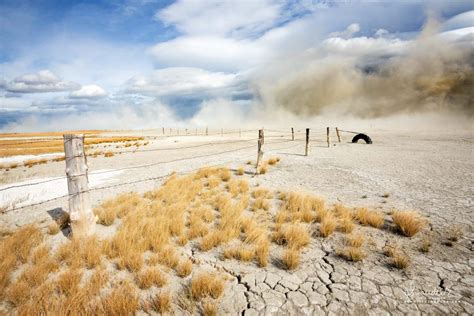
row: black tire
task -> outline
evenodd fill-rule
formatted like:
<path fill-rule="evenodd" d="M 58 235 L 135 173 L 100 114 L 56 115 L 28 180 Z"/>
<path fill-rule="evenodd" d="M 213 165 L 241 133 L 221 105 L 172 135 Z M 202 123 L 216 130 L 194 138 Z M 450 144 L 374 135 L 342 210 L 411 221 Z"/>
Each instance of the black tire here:
<path fill-rule="evenodd" d="M 372 140 L 371 139 L 368 135 L 360 133 L 353 137 L 352 142 L 352 143 L 356 143 L 361 139 L 365 141 L 367 145 L 368 144 L 372 144 Z"/>

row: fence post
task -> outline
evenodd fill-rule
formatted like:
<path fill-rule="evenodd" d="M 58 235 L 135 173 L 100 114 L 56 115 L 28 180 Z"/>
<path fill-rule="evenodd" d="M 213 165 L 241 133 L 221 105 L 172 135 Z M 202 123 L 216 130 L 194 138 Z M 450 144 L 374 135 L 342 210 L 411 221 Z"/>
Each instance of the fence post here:
<path fill-rule="evenodd" d="M 329 149 L 330 145 L 330 138 L 329 133 L 330 129 L 331 128 L 327 127 L 327 144 Z"/>
<path fill-rule="evenodd" d="M 162 131 L 163 136 L 165 133 L 165 128 L 163 126 Z"/>
<path fill-rule="evenodd" d="M 188 135 L 188 129 L 186 127 L 185 131 L 185 135 Z"/>
<path fill-rule="evenodd" d="M 338 142 L 341 143 L 341 139 L 338 127 L 336 127 L 336 131 L 338 139 Z"/>
<path fill-rule="evenodd" d="M 223 137 L 223 128 L 221 128 L 221 137 Z"/>
<path fill-rule="evenodd" d="M 93 213 L 91 206 L 89 193 L 87 172 L 88 170 L 84 146 L 84 134 L 63 134 L 67 179 L 69 199 L 69 214 L 71 222 L 71 228 L 74 236 L 80 237 L 92 235 L 95 231 L 96 218 Z"/>
<path fill-rule="evenodd" d="M 261 161 L 263 157 L 263 153 L 262 149 L 264 142 L 264 133 L 263 129 L 260 129 L 258 135 L 258 148 L 257 157 L 256 170 L 256 174 L 258 174 L 258 168 Z"/>
<path fill-rule="evenodd" d="M 206 133 L 205 131 L 207 137 L 208 135 L 208 127 L 206 127 Z"/>
<path fill-rule="evenodd" d="M 239 136 L 241 139 L 241 129 L 239 129 Z"/>
<path fill-rule="evenodd" d="M 305 156 L 308 156 L 309 139 L 309 133 L 310 129 L 308 128 L 306 128 L 306 139 L 305 152 Z"/>
<path fill-rule="evenodd" d="M 292 141 L 294 141 L 294 129 L 292 126 L 291 130 L 292 136 Z"/>

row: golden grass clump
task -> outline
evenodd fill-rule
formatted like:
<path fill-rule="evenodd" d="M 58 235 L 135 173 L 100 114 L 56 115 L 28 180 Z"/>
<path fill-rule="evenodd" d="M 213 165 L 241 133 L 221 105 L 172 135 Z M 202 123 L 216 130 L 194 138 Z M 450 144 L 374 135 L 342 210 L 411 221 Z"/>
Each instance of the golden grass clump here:
<path fill-rule="evenodd" d="M 247 262 L 252 261 L 255 255 L 255 250 L 251 246 L 243 244 L 242 244 L 238 246 L 235 246 L 225 249 L 223 253 L 224 258 L 233 258 L 242 261 Z"/>
<path fill-rule="evenodd" d="M 74 238 L 70 241 L 66 242 L 59 247 L 56 253 L 56 256 L 59 261 L 64 263 L 69 266 L 76 267 L 86 266 L 88 269 L 93 268 L 99 265 L 101 261 L 102 249 L 97 238 L 93 236 L 94 237 L 82 238 Z"/>
<path fill-rule="evenodd" d="M 218 245 L 222 242 L 221 233 L 221 232 L 217 230 L 213 230 L 203 237 L 200 243 L 200 249 L 203 251 L 207 251 L 213 248 Z"/>
<path fill-rule="evenodd" d="M 191 291 L 191 295 L 194 300 L 200 300 L 204 298 L 211 297 L 215 299 L 219 298 L 222 294 L 224 290 L 224 281 L 218 277 L 215 273 L 202 272 L 191 279 L 191 283 L 190 285 Z"/>
<path fill-rule="evenodd" d="M 397 230 L 403 235 L 408 237 L 412 237 L 417 233 L 423 228 L 425 224 L 425 220 L 415 211 L 395 211 L 392 215 L 393 222 L 395 225 Z"/>
<path fill-rule="evenodd" d="M 284 250 L 282 257 L 282 262 L 286 270 L 293 270 L 297 268 L 299 264 L 300 256 L 300 255 L 299 251 L 293 248 L 289 248 L 289 249 Z"/>
<path fill-rule="evenodd" d="M 181 261 L 176 268 L 176 272 L 179 277 L 185 277 L 191 274 L 193 265 L 192 266 L 192 262 L 190 259 L 186 259 L 186 260 Z"/>
<path fill-rule="evenodd" d="M 363 245 L 364 241 L 364 237 L 362 234 L 358 233 L 354 233 L 346 236 L 344 241 L 347 246 L 352 247 L 360 247 Z"/>
<path fill-rule="evenodd" d="M 384 217 L 382 213 L 378 211 L 373 210 L 369 210 L 366 208 L 358 208 L 355 212 L 355 217 L 359 222 L 361 224 L 366 226 L 368 225 L 377 228 L 381 228 L 384 224 Z"/>
<path fill-rule="evenodd" d="M 109 157 L 113 157 L 114 155 L 115 154 L 111 151 L 108 151 L 104 153 L 104 157 L 109 158 Z"/>
<path fill-rule="evenodd" d="M 231 179 L 232 175 L 229 169 L 227 168 L 221 168 L 219 172 L 220 178 L 225 182 L 229 181 Z"/>
<path fill-rule="evenodd" d="M 241 179 L 239 180 L 230 180 L 227 185 L 227 186 L 228 191 L 233 195 L 231 196 L 236 197 L 240 194 L 242 194 L 248 192 L 249 188 L 249 185 L 247 180 Z"/>
<path fill-rule="evenodd" d="M 263 175 L 261 174 L 266 174 L 268 170 L 268 165 L 265 163 L 263 163 L 260 167 L 258 171 L 258 174 Z"/>
<path fill-rule="evenodd" d="M 252 197 L 256 199 L 261 198 L 269 199 L 273 198 L 273 194 L 267 189 L 263 188 L 257 188 L 259 189 L 255 189 L 252 193 Z"/>
<path fill-rule="evenodd" d="M 462 238 L 463 236 L 463 230 L 461 226 L 457 225 L 451 225 L 445 230 L 446 238 L 448 241 L 449 242 L 456 242 Z"/>
<path fill-rule="evenodd" d="M 83 273 L 81 270 L 77 269 L 68 269 L 59 275 L 56 283 L 56 287 L 60 293 L 67 295 L 69 295 L 77 291 L 82 278 Z"/>
<path fill-rule="evenodd" d="M 338 255 L 349 261 L 358 262 L 356 261 L 361 261 L 366 257 L 366 253 L 359 247 L 352 247 L 350 246 L 343 249 L 341 249 L 337 250 L 337 255 Z"/>
<path fill-rule="evenodd" d="M 166 291 L 167 292 L 161 292 L 157 294 L 150 297 L 148 301 L 150 305 L 153 310 L 154 311 L 158 313 L 163 314 L 170 312 L 172 308 L 172 296 L 170 292 Z"/>
<path fill-rule="evenodd" d="M 407 269 L 410 264 L 410 258 L 404 253 L 400 251 L 398 251 L 393 254 L 391 263 L 395 268 L 400 269 Z"/>
<path fill-rule="evenodd" d="M 320 236 L 324 237 L 325 238 L 329 236 L 336 230 L 337 226 L 337 222 L 336 218 L 332 215 L 326 215 L 322 220 L 319 228 L 320 232 Z"/>
<path fill-rule="evenodd" d="M 266 162 L 270 165 L 274 165 L 277 164 L 280 160 L 281 159 L 277 157 L 273 157 L 271 158 Z"/>
<path fill-rule="evenodd" d="M 270 209 L 270 201 L 264 198 L 260 198 L 262 197 L 255 199 L 252 205 L 252 206 L 251 210 L 254 211 L 260 210 L 261 209 L 267 211 Z"/>
<path fill-rule="evenodd" d="M 273 236 L 273 240 L 278 244 L 282 245 L 286 245 L 290 248 L 298 250 L 305 246 L 309 244 L 310 240 L 310 236 L 307 225 L 300 223 L 294 223 L 292 224 L 285 224 L 280 227 L 278 227 Z"/>
<path fill-rule="evenodd" d="M 236 170 L 236 174 L 240 176 L 244 175 L 245 171 L 244 172 L 244 167 L 240 167 Z"/>
<path fill-rule="evenodd" d="M 135 288 L 131 284 L 124 282 L 116 287 L 103 298 L 101 300 L 98 311 L 93 312 L 98 314 L 115 315 L 134 315 L 135 313 L 140 307 L 139 297 Z"/>
<path fill-rule="evenodd" d="M 429 252 L 430 249 L 432 245 L 431 237 L 429 236 L 424 236 L 421 241 L 421 243 L 419 249 L 420 251 L 425 253 Z"/>
<path fill-rule="evenodd" d="M 155 286 L 160 287 L 164 286 L 167 282 L 166 276 L 157 268 L 153 267 L 149 267 L 139 272 L 136 276 L 136 282 L 139 288 L 142 289 L 148 289 L 152 286 Z"/>
<path fill-rule="evenodd" d="M 202 312 L 203 316 L 215 316 L 218 314 L 219 306 L 215 300 L 206 299 L 202 304 Z"/>

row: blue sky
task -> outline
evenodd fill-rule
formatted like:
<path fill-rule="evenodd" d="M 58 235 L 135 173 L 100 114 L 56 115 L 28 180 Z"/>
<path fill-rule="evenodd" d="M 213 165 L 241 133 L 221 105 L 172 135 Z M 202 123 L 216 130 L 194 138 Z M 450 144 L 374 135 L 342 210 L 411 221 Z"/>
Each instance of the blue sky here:
<path fill-rule="evenodd" d="M 267 107 L 269 78 L 273 70 L 280 69 L 279 75 L 289 72 L 283 66 L 298 62 L 294 68 L 303 67 L 300 62 L 311 55 L 313 59 L 325 54 L 349 55 L 354 58 L 397 55 L 403 51 L 403 45 L 418 37 L 430 14 L 441 22 L 439 33 L 462 30 L 461 35 L 472 34 L 474 2 L 461 0 L 447 1 L 318 1 L 314 0 L 172 1 L 134 0 L 118 1 L 17 1 L 1 0 L 0 5 L 0 131 L 46 130 L 72 128 L 132 128 L 177 125 L 229 124 L 244 119 L 249 113 Z"/>

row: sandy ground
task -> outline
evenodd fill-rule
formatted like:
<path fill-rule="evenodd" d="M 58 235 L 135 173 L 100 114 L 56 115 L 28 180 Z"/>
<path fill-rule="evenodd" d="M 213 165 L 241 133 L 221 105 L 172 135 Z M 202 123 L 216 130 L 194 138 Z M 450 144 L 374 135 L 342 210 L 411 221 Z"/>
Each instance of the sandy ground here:
<path fill-rule="evenodd" d="M 474 314 L 472 302 L 474 281 L 473 237 L 472 222 L 474 187 L 473 133 L 469 131 L 449 134 L 373 131 L 369 133 L 375 143 L 371 145 L 349 143 L 352 135 L 343 133 L 343 143 L 333 143 L 328 149 L 325 141 L 325 131 L 312 134 L 309 157 L 304 156 L 303 134 L 297 134 L 297 139 L 292 142 L 289 134 L 279 137 L 281 133 L 267 132 L 264 150 L 266 158 L 278 155 L 282 162 L 267 174 L 251 178 L 251 182 L 275 190 L 308 191 L 324 197 L 329 204 L 339 202 L 352 206 L 368 206 L 388 211 L 395 208 L 420 210 L 429 220 L 433 238 L 432 251 L 426 255 L 418 252 L 410 253 L 414 263 L 408 271 L 395 271 L 384 263 L 385 258 L 380 254 L 372 254 L 362 263 L 348 263 L 335 256 L 333 246 L 338 240 L 314 240 L 304 253 L 301 267 L 294 273 L 288 273 L 272 265 L 262 271 L 256 267 L 231 261 L 218 262 L 204 254 L 196 254 L 204 262 L 215 265 L 236 277 L 224 296 L 223 311 L 248 315 L 266 313 L 310 314 L 323 312 L 336 314 L 369 311 L 374 314 L 415 312 Z M 249 174 L 254 170 L 245 163 L 256 158 L 256 132 L 233 135 L 161 137 L 156 131 L 148 131 L 146 137 L 151 143 L 135 152 L 123 153 L 110 158 L 88 158 L 92 191 L 93 206 L 124 191 L 144 192 L 159 186 L 164 179 L 137 181 L 166 175 L 174 171 L 186 172 L 208 165 L 224 165 L 234 168 L 244 166 Z M 1 171 L 0 206 L 13 204 L 17 207 L 63 195 L 67 191 L 64 176 L 64 162 L 51 162 L 45 165 Z M 11 228 L 33 222 L 44 225 L 51 220 L 49 211 L 61 208 L 67 211 L 67 198 L 61 198 L 41 205 L 3 213 L 0 217 L 0 225 Z M 451 247 L 444 245 L 444 230 L 454 224 L 462 226 L 465 236 Z M 388 241 L 401 238 L 394 234 L 369 234 L 380 248 Z M 55 180 L 34 186 L 7 188 L 33 181 L 40 182 L 51 178 Z M 412 238 L 406 242 L 414 244 L 420 239 Z M 388 198 L 381 197 L 385 193 L 391 194 Z M 109 185 L 115 186 L 105 189 L 99 189 Z"/>

